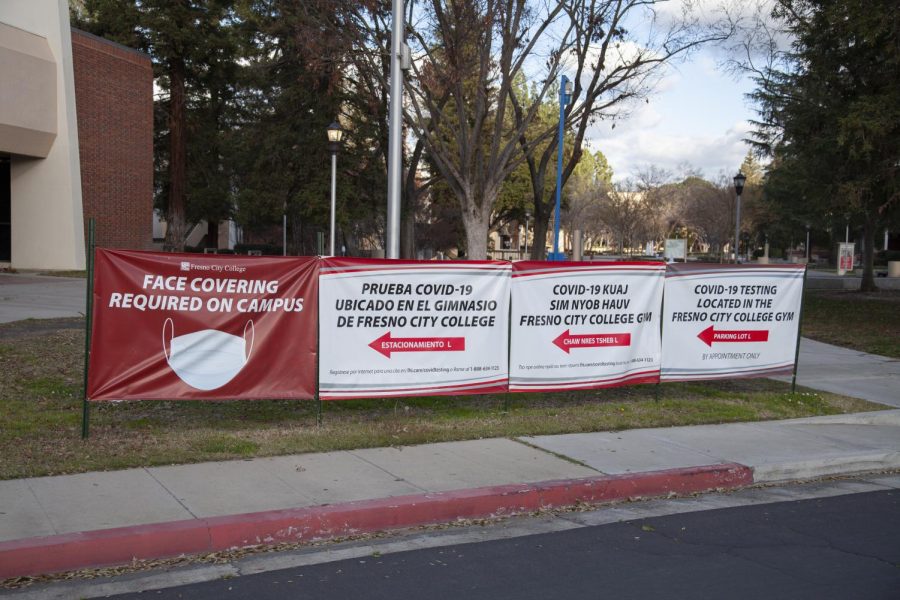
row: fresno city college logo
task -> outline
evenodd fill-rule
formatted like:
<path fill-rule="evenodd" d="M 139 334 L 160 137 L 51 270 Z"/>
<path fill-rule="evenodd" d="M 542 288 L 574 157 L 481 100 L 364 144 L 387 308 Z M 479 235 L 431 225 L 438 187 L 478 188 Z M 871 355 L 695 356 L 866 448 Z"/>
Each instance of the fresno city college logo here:
<path fill-rule="evenodd" d="M 191 269 L 191 263 L 188 261 L 181 261 L 180 266 L 181 271 L 190 271 Z"/>

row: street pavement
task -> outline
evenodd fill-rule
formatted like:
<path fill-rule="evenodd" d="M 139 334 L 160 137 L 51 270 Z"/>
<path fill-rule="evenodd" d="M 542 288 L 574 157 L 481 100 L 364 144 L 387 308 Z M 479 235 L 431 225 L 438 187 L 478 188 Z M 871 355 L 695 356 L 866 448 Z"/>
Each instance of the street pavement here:
<path fill-rule="evenodd" d="M 341 560 L 160 589 L 153 593 L 154 598 L 269 600 L 289 598 L 447 599 L 488 600 L 507 599 L 592 598 L 799 599 L 896 599 L 900 584 L 900 489 L 884 490 L 825 498 L 718 509 L 578 527 L 579 514 L 574 515 L 572 528 L 520 537 L 412 550 L 384 555 L 378 553 Z M 145 592 L 111 596 L 121 600 L 147 597 Z"/>
<path fill-rule="evenodd" d="M 86 279 L 76 278 L 20 274 L 0 273 L 0 323 L 4 323 L 27 319 L 39 319 L 84 316 L 86 301 Z"/>

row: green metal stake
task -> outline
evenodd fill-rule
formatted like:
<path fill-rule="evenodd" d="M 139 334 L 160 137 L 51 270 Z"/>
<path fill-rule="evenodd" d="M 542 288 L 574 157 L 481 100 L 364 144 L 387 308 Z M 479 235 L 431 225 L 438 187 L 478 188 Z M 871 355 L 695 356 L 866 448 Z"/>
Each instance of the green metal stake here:
<path fill-rule="evenodd" d="M 95 220 L 91 217 L 88 228 L 86 304 L 86 319 L 84 365 L 82 419 L 82 428 L 81 435 L 82 439 L 87 439 L 89 435 L 89 405 L 87 392 L 88 388 L 88 369 L 90 357 L 92 320 L 92 308 L 94 273 L 95 229 Z"/>
<path fill-rule="evenodd" d="M 667 267 L 663 274 L 663 283 L 664 287 L 660 307 L 659 320 L 660 338 L 662 342 L 664 316 L 665 292 L 665 283 Z M 660 400 L 660 391 L 661 381 L 656 383 L 654 399 L 656 404 L 658 404 Z M 661 369 L 661 363 L 660 365 L 660 371 Z"/>
<path fill-rule="evenodd" d="M 511 372 L 511 353 L 509 350 L 511 347 L 511 334 L 512 326 L 507 326 L 507 370 L 508 385 L 509 387 L 509 376 Z M 508 398 L 510 394 L 508 387 L 507 386 L 507 391 L 503 395 L 501 410 L 504 414 L 509 412 L 509 407 Z M 508 310 L 508 324 L 512 324 L 512 290 L 510 290 Z"/>
<path fill-rule="evenodd" d="M 316 349 L 316 370 L 315 391 L 316 413 L 316 427 L 322 427 L 322 414 L 323 410 L 322 401 L 320 395 L 320 377 L 319 373 L 320 357 L 320 332 L 318 318 L 316 324 L 316 334 L 317 338 Z M 319 294 L 318 286 L 317 288 L 317 294 Z"/>
<path fill-rule="evenodd" d="M 798 320 L 798 325 L 797 338 L 795 350 L 795 356 L 791 387 L 791 394 L 794 395 L 796 391 L 796 382 L 799 358 L 803 310 L 806 279 L 807 279 L 808 265 L 804 268 L 803 281 L 801 291 L 801 302 Z"/>

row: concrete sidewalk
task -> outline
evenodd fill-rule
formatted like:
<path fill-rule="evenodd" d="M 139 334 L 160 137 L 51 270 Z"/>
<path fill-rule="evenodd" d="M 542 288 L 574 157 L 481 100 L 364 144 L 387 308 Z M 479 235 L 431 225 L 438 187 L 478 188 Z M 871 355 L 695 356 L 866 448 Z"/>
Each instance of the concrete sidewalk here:
<path fill-rule="evenodd" d="M 799 385 L 822 391 L 840 394 L 900 408 L 900 360 L 831 345 L 802 337 L 797 373 Z M 790 383 L 791 376 L 773 378 Z"/>
<path fill-rule="evenodd" d="M 517 440 L 495 439 L 291 456 L 4 481 L 0 485 L 0 578 L 128 562 L 133 558 L 156 558 L 267 543 L 307 541 L 372 531 L 530 511 L 545 507 L 741 487 L 754 483 L 900 468 L 900 409 L 872 413 L 783 421 L 534 437 Z"/>
<path fill-rule="evenodd" d="M 4 323 L 27 319 L 39 319 L 84 316 L 86 303 L 86 279 L 25 274 L 16 274 L 0 273 L 0 323 Z"/>

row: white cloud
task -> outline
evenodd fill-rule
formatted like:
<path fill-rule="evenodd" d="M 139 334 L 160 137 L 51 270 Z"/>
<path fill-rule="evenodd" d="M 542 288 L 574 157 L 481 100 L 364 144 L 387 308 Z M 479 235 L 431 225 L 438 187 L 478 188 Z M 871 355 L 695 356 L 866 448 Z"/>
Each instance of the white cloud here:
<path fill-rule="evenodd" d="M 642 126 L 636 123 L 632 126 L 610 130 L 608 124 L 594 130 L 595 135 L 588 142 L 589 148 L 601 150 L 609 161 L 617 181 L 628 178 L 645 166 L 651 165 L 678 173 L 686 163 L 700 171 L 709 179 L 722 170 L 729 172 L 738 168 L 749 149 L 742 140 L 747 137 L 750 127 L 746 121 L 739 121 L 725 131 L 715 133 L 681 134 L 663 133 L 658 126 Z"/>

